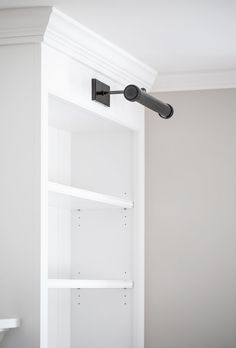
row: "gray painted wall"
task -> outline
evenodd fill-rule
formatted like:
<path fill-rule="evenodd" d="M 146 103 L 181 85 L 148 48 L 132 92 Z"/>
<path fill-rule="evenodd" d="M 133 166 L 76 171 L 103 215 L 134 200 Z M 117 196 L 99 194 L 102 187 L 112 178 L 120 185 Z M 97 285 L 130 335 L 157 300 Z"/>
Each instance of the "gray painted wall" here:
<path fill-rule="evenodd" d="M 40 348 L 40 327 L 40 193 L 41 188 L 40 181 L 40 138 L 41 102 L 40 95 L 41 91 L 40 80 L 41 68 L 40 63 L 41 51 L 40 44 L 24 44 L 20 45 L 10 45 L 0 46 L 0 189 L 0 318 L 21 318 L 21 327 L 8 333 L 0 344 L 0 348 Z"/>
<path fill-rule="evenodd" d="M 226 90 L 156 93 L 156 97 L 173 104 L 176 113 L 171 120 L 163 120 L 151 112 L 147 112 L 146 121 L 146 191 L 147 217 L 146 252 L 146 348 L 236 348 L 236 342 L 236 89 Z"/>

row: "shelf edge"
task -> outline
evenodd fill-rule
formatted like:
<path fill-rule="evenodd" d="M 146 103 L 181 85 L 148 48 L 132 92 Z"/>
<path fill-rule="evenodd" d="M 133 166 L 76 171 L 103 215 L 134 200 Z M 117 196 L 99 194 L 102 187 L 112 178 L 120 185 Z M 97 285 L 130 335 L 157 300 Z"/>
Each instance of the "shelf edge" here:
<path fill-rule="evenodd" d="M 133 280 L 90 280 L 68 279 L 48 279 L 48 288 L 51 289 L 76 289 L 80 288 L 89 289 L 131 289 L 135 286 Z"/>
<path fill-rule="evenodd" d="M 50 192 L 59 194 L 72 197 L 74 198 L 83 199 L 106 204 L 123 208 L 131 209 L 135 206 L 133 201 L 115 197 L 116 196 L 111 196 L 95 192 L 82 189 L 70 186 L 49 181 L 48 184 L 48 191 Z"/>

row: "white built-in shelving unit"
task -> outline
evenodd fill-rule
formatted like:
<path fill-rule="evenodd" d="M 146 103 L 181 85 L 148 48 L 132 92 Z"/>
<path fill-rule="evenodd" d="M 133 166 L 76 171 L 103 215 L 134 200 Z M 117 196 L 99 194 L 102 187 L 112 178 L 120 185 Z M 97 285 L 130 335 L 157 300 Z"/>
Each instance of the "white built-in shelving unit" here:
<path fill-rule="evenodd" d="M 77 343 L 83 347 L 110 345 L 132 347 L 134 305 L 135 297 L 135 265 L 139 256 L 135 254 L 134 245 L 137 235 L 134 228 L 135 156 L 134 132 L 129 128 L 103 117 L 98 113 L 86 111 L 80 106 L 56 96 L 50 95 L 48 101 L 48 212 L 48 234 L 47 238 L 48 252 L 48 344 L 50 348 L 57 348 L 61 339 L 67 347 L 76 347 Z M 106 330 L 112 321 L 116 322 L 111 333 Z M 61 326 L 61 316 L 68 324 Z M 102 307 L 96 304 L 96 300 L 102 302 Z M 72 328 L 78 326 L 78 331 Z M 89 335 L 92 329 L 94 335 Z M 82 324 L 83 330 L 79 329 Z"/>
<path fill-rule="evenodd" d="M 141 62 L 55 9 L 50 7 L 22 8 L 0 10 L 0 50 L 1 133 L 0 141 L 2 171 L 1 194 L 3 211 L 0 230 L 5 232 L 1 241 L 0 265 L 1 269 L 1 309 L 5 315 L 15 315 L 22 319 L 22 327 L 13 335 L 8 337 L 10 347 L 39 348 L 144 348 L 144 108 L 140 105 L 128 102 L 120 95 L 112 95 L 110 108 L 91 100 L 91 79 L 96 78 L 109 85 L 113 90 L 120 89 L 131 83 L 149 89 L 155 78 L 155 72 Z M 9 259 L 14 261 L 8 262 L 8 271 L 5 272 L 4 263 Z"/>

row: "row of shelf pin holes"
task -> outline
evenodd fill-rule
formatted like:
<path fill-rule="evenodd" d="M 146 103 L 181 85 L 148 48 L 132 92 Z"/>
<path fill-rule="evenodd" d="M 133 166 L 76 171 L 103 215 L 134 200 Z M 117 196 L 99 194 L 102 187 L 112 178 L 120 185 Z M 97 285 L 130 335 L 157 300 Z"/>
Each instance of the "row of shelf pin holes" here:
<path fill-rule="evenodd" d="M 124 224 L 125 228 L 127 226 L 127 222 L 125 222 Z M 128 219 L 127 218 L 127 215 L 124 215 L 124 219 Z M 79 216 L 76 218 L 79 220 L 82 218 Z M 77 210 L 80 214 L 81 209 L 77 209 Z M 80 223 L 76 226 L 80 227 L 81 226 Z M 122 209 L 126 212 L 127 208 Z M 124 220 L 126 221 L 128 220 Z"/>
<path fill-rule="evenodd" d="M 125 294 L 123 295 L 124 299 L 125 302 L 123 303 L 125 307 L 127 304 L 127 295 Z M 78 299 L 76 300 L 80 300 L 81 296 L 80 294 L 77 295 Z M 77 305 L 81 305 L 81 303 L 79 302 L 77 302 Z M 127 289 L 124 289 L 125 292 Z M 77 289 L 78 291 L 81 289 Z"/>

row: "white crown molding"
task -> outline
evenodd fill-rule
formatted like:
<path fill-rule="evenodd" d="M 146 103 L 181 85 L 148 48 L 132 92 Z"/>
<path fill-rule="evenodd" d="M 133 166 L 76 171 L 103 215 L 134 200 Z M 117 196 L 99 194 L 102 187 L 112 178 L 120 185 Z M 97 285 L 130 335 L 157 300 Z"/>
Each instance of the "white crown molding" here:
<path fill-rule="evenodd" d="M 21 7 L 23 8 L 18 8 L 0 9 L 0 45 L 9 45 L 20 44 L 35 43 L 42 42 L 45 31 L 47 27 L 52 8 L 48 7 L 41 7 L 33 8 Z"/>
<path fill-rule="evenodd" d="M 45 35 L 44 39 L 45 43 L 65 53 L 98 71 L 102 72 L 117 81 L 121 80 L 125 83 L 137 83 L 140 87 L 143 86 L 150 90 L 156 76 L 156 71 L 152 69 L 126 52 L 85 27 L 56 9 L 53 8 Z"/>
<path fill-rule="evenodd" d="M 219 89 L 236 88 L 236 70 L 226 70 L 224 71 L 211 71 L 203 72 L 181 73 L 175 73 L 171 74 L 165 73 L 159 73 L 159 74 L 152 88 L 153 93 L 154 92 L 180 91 L 199 90 Z"/>
<path fill-rule="evenodd" d="M 34 7 L 30 8 L 13 8 L 0 10 L 0 45 L 35 43 L 43 42 L 47 45 L 58 50 L 84 64 L 108 76 L 115 81 L 129 84 L 134 83 L 149 90 L 152 86 L 156 77 L 156 71 L 138 60 L 126 52 L 62 13 L 56 9 L 51 7 Z"/>

